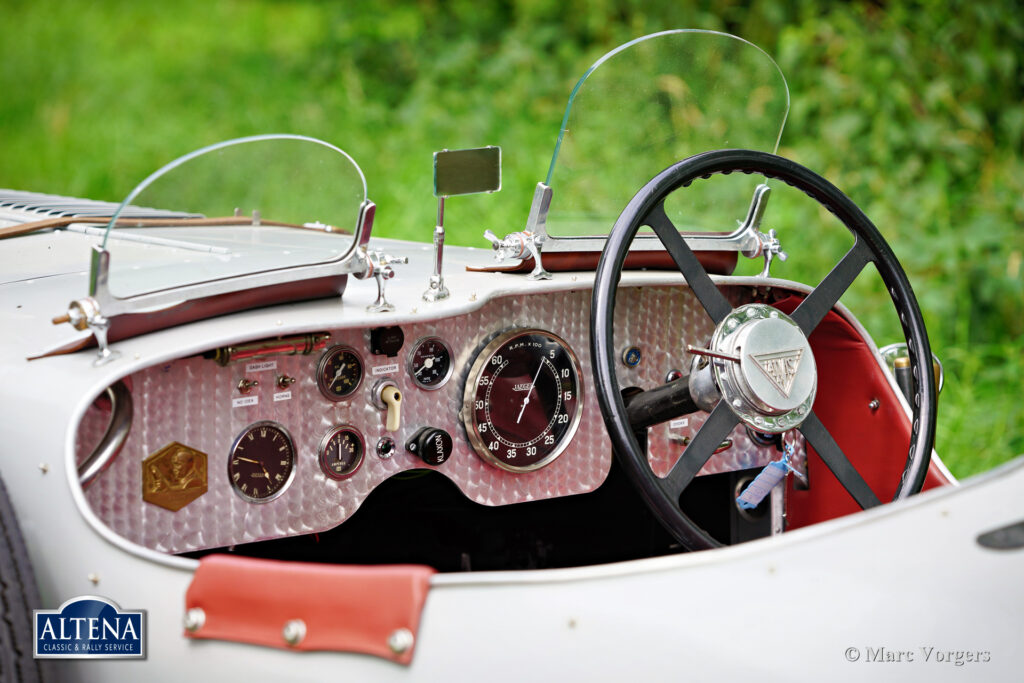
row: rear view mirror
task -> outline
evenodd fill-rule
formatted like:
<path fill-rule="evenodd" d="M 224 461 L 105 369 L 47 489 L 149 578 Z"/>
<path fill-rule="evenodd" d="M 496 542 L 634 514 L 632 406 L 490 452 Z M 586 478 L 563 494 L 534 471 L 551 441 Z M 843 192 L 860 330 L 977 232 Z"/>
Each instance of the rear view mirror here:
<path fill-rule="evenodd" d="M 479 148 L 459 150 L 445 150 L 434 153 L 434 196 L 441 197 L 490 192 L 495 192 L 501 189 L 501 149 L 497 145 Z"/>

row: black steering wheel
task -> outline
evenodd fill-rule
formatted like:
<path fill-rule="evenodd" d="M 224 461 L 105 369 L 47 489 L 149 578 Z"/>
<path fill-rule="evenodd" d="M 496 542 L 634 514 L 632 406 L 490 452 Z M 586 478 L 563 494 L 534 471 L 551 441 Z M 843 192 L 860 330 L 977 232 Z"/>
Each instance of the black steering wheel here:
<path fill-rule="evenodd" d="M 648 506 L 678 541 L 692 551 L 721 545 L 680 510 L 680 495 L 737 424 L 744 423 L 761 432 L 776 433 L 798 429 L 861 509 L 881 503 L 812 409 L 816 388 L 816 366 L 799 358 L 814 358 L 806 340 L 870 261 L 874 263 L 894 303 L 905 334 L 914 383 L 913 395 L 909 400 L 913 413 L 909 452 L 894 499 L 904 498 L 922 489 L 935 437 L 936 397 L 929 342 L 919 306 L 901 265 L 874 225 L 852 201 L 824 178 L 796 163 L 776 155 L 748 150 L 718 150 L 689 157 L 658 174 L 633 197 L 614 225 L 598 265 L 591 309 L 591 349 L 598 400 L 618 458 Z M 672 192 L 702 177 L 739 172 L 780 180 L 804 192 L 838 217 L 855 238 L 853 247 L 789 316 L 761 304 L 732 308 L 665 213 L 664 201 Z M 616 293 L 627 252 L 640 226 L 652 227 L 702 306 L 716 326 L 711 352 L 721 357 L 699 358 L 689 376 L 650 391 L 645 410 L 628 409 L 616 377 L 613 327 Z M 702 394 L 710 414 L 665 478 L 655 475 L 635 434 L 651 425 L 695 410 L 690 389 Z"/>

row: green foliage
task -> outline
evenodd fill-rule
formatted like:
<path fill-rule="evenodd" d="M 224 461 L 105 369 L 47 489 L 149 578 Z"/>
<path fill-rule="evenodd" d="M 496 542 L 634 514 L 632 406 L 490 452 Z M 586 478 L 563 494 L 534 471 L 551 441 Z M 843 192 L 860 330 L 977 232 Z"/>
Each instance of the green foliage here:
<path fill-rule="evenodd" d="M 545 176 L 568 93 L 583 70 L 605 51 L 626 40 L 664 28 L 695 27 L 736 32 L 775 56 L 788 79 L 793 101 L 780 152 L 822 173 L 859 203 L 889 239 L 915 285 L 938 354 L 946 363 L 947 387 L 942 399 L 938 449 L 959 475 L 978 471 L 1024 450 L 1024 410 L 1019 397 L 1024 379 L 1024 278 L 1021 273 L 1024 250 L 1024 17 L 1014 0 L 828 3 L 821 0 L 608 0 L 396 1 L 357 3 L 247 1 L 151 3 L 107 1 L 7 0 L 0 14 L 0 124 L 3 134 L 0 186 L 119 200 L 137 180 L 181 153 L 226 138 L 274 131 L 318 136 L 344 148 L 361 163 L 378 210 L 378 227 L 388 234 L 427 240 L 433 223 L 430 160 L 435 149 L 499 144 L 504 148 L 503 192 L 451 201 L 447 213 L 454 243 L 480 245 L 484 227 L 500 232 L 522 228 L 535 183 Z M 823 253 L 840 242 L 811 233 L 828 218 L 808 203 L 780 196 L 769 210 L 793 257 L 778 273 L 789 277 L 805 264 L 827 263 Z M 879 287 L 868 282 L 845 299 L 883 342 L 895 337 L 897 324 L 869 304 Z"/>

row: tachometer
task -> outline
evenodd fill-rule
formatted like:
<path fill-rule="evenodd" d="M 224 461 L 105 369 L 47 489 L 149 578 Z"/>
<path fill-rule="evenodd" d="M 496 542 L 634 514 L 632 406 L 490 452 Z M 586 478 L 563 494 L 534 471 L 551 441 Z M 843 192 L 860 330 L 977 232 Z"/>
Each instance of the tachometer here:
<path fill-rule="evenodd" d="M 580 368 L 578 360 L 565 341 L 552 333 L 536 329 L 520 329 L 503 333 L 486 345 L 474 361 L 465 388 L 462 414 L 469 438 L 476 452 L 486 461 L 502 469 L 513 472 L 530 472 L 551 463 L 566 447 L 578 426 L 582 411 Z"/>

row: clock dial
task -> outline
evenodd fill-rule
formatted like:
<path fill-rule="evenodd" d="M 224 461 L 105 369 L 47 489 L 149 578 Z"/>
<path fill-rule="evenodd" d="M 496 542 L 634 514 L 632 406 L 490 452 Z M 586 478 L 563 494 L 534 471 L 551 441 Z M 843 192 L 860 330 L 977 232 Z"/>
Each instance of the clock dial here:
<path fill-rule="evenodd" d="M 282 494 L 295 476 L 295 452 L 292 438 L 282 425 L 271 421 L 261 421 L 248 426 L 235 440 L 228 459 L 228 475 L 233 488 L 238 495 L 249 502 L 260 503 L 269 501 Z"/>

